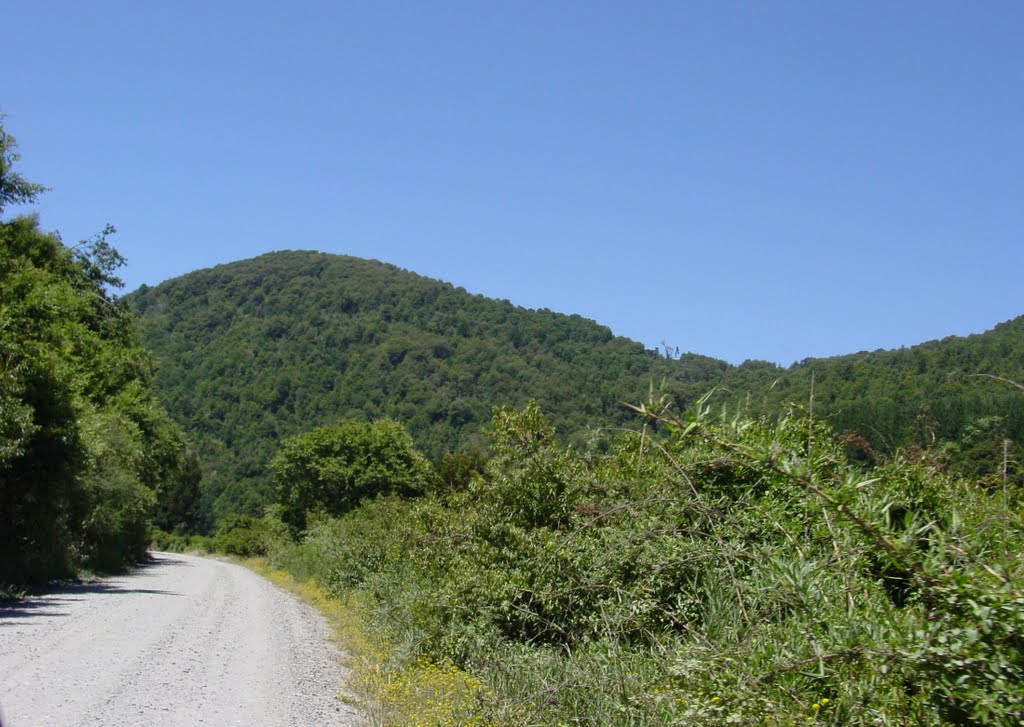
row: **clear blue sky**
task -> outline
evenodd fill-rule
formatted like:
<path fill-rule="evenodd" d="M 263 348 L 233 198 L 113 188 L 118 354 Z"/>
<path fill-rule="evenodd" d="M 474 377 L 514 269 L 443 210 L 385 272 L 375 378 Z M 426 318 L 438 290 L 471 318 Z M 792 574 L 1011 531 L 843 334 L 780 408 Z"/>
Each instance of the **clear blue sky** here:
<path fill-rule="evenodd" d="M 521 305 L 580 314 L 655 348 L 660 343 L 737 362 L 753 357 L 782 363 L 982 331 L 1024 312 L 1024 3 L 1010 2 L 285 2 L 23 0 L 5 3 L 2 15 L 4 68 L 0 106 L 23 154 L 21 173 L 52 188 L 37 207 L 44 225 L 72 243 L 112 223 L 120 229 L 113 242 L 128 259 L 127 289 L 276 249 L 311 249 L 374 258 Z"/>

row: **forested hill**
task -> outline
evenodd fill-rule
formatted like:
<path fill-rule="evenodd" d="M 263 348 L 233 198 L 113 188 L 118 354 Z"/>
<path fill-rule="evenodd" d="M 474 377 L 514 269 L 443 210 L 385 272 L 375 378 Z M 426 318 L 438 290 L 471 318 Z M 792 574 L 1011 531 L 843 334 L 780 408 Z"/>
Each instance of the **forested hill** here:
<path fill-rule="evenodd" d="M 770 413 L 786 402 L 810 402 L 813 375 L 815 411 L 828 419 L 836 432 L 853 432 L 865 438 L 874 449 L 890 452 L 908 446 L 931 447 L 939 443 L 965 453 L 972 448 L 977 456 L 993 456 L 1007 438 L 1024 454 L 1024 391 L 1009 382 L 1024 382 L 1024 315 L 982 333 L 965 337 L 951 337 L 897 350 L 881 350 L 820 359 L 807 359 L 785 369 L 758 361 L 727 369 L 721 383 L 737 396 L 755 395 Z"/>
<path fill-rule="evenodd" d="M 716 386 L 720 401 L 774 414 L 787 402 L 809 403 L 814 374 L 814 413 L 828 419 L 838 432 L 854 431 L 879 450 L 947 442 L 960 455 L 988 463 L 1006 439 L 1024 442 L 1024 392 L 978 373 L 1024 381 L 1024 316 L 1000 325 L 988 333 L 927 343 L 909 348 L 803 361 L 786 369 L 754 360 L 738 366 L 694 354 L 668 359 L 585 318 L 516 307 L 376 261 L 311 252 L 280 252 L 195 272 L 126 297 L 141 317 L 144 343 L 161 363 L 155 383 L 172 415 L 187 428 L 200 452 L 204 470 L 204 508 L 208 521 L 233 511 L 258 513 L 267 501 L 267 464 L 283 438 L 346 417 L 391 417 L 403 423 L 423 450 L 435 460 L 446 451 L 471 448 L 495 405 L 521 406 L 535 399 L 564 437 L 582 436 L 588 428 L 612 426 L 629 418 L 617 402 L 645 400 L 651 385 L 664 388 L 678 410 Z"/>
<path fill-rule="evenodd" d="M 258 510 L 264 503 L 267 480 L 265 466 L 281 438 L 345 417 L 392 417 L 406 425 L 421 448 L 436 459 L 442 452 L 472 445 L 472 434 L 490 420 L 493 406 L 538 402 L 565 435 L 619 421 L 625 416 L 617 401 L 643 399 L 651 381 L 673 376 L 685 366 L 690 378 L 704 382 L 722 371 L 726 364 L 695 355 L 673 362 L 582 317 L 522 309 L 375 261 L 311 252 L 280 252 L 196 272 L 132 294 L 127 299 L 141 317 L 144 342 L 160 362 L 156 383 L 173 415 L 189 429 L 203 459 L 207 510 L 216 516 L 235 510 Z"/>

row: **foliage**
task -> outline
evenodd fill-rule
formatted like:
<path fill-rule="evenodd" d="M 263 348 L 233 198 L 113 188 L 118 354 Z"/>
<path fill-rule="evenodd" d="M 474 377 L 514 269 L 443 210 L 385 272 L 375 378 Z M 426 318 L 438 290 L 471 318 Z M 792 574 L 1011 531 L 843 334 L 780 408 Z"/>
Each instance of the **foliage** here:
<path fill-rule="evenodd" d="M 134 321 L 125 305 L 109 293 L 108 286 L 118 282 L 113 272 L 123 261 L 106 239 L 112 228 L 74 249 L 64 246 L 56 234 L 42 232 L 35 217 L 22 216 L 0 222 L 0 513 L 0 582 L 23 583 L 72 575 L 81 564 L 103 569 L 121 568 L 144 555 L 150 518 L 155 508 L 187 529 L 198 493 L 195 472 L 186 466 L 187 450 L 181 431 L 160 407 L 150 389 L 151 361 L 138 343 Z M 0 203 L 31 201 L 42 189 L 11 171 L 13 140 L 0 127 Z M 162 497 L 173 490 L 175 498 Z"/>
<path fill-rule="evenodd" d="M 185 535 L 172 533 L 156 528 L 151 528 L 149 535 L 150 548 L 154 551 L 184 553 L 192 549 L 190 541 L 192 537 Z"/>
<path fill-rule="evenodd" d="M 336 516 L 355 508 L 363 499 L 390 493 L 413 495 L 424 491 L 432 477 L 432 471 L 428 462 L 416 449 L 410 436 L 400 424 L 391 420 L 382 419 L 371 422 L 346 420 L 299 435 L 285 441 L 271 464 L 276 480 L 275 499 L 282 507 L 281 515 L 285 522 L 299 530 L 305 529 L 307 511 L 321 512 Z"/>
<path fill-rule="evenodd" d="M 440 664 L 421 659 L 406 662 L 392 657 L 395 647 L 370 627 L 367 605 L 357 598 L 340 599 L 333 597 L 314 581 L 295 577 L 292 573 L 270 567 L 265 559 L 248 559 L 245 564 L 281 587 L 291 591 L 316 608 L 326 617 L 344 654 L 344 662 L 349 673 L 344 698 L 356 702 L 368 723 L 379 725 L 400 725 L 412 727 L 482 727 L 492 724 L 478 715 L 480 705 L 490 697 L 479 680 L 450 663 Z"/>
<path fill-rule="evenodd" d="M 695 724 L 824 722 L 842 724 L 1019 724 L 1024 702 L 1024 594 L 1021 589 L 1024 528 L 1012 483 L 1007 496 L 950 475 L 933 454 L 910 450 L 871 462 L 853 461 L 825 423 L 799 410 L 763 418 L 713 416 L 706 400 L 685 417 L 670 416 L 663 400 L 639 408 L 643 424 L 590 447 L 561 447 L 537 407 L 496 411 L 491 430 L 493 457 L 465 488 L 442 489 L 415 500 L 392 498 L 368 501 L 337 518 L 318 520 L 300 542 L 271 550 L 274 561 L 318 582 L 339 598 L 360 601 L 370 628 L 393 646 L 388 659 L 401 664 L 452 664 L 481 683 L 474 719 L 501 724 Z"/>
<path fill-rule="evenodd" d="M 806 359 L 786 369 L 768 366 L 742 366 L 730 368 L 718 383 L 735 393 L 734 405 L 749 397 L 767 412 L 777 412 L 790 401 L 813 402 L 815 412 L 839 432 L 852 432 L 867 441 L 873 450 L 888 454 L 911 447 L 931 448 L 940 443 L 949 443 L 948 464 L 962 474 L 981 477 L 1001 474 L 1004 442 L 1010 439 L 1009 462 L 1020 463 L 1024 454 L 1024 409 L 1020 405 L 1021 391 L 1005 382 L 1024 379 L 1024 316 L 999 324 L 986 333 L 964 337 L 953 337 L 896 350 L 867 352 L 822 359 Z M 982 459 L 989 469 L 986 473 L 977 470 Z M 973 441 L 966 443 L 963 438 L 973 429 Z M 1019 479 L 1024 476 L 1017 463 L 1014 473 Z"/>
<path fill-rule="evenodd" d="M 105 409 L 97 412 L 91 412 L 82 418 L 81 427 L 89 462 L 83 481 L 88 498 L 87 513 L 83 523 L 85 558 L 92 567 L 107 570 L 119 570 L 144 558 L 149 542 L 149 517 L 156 500 L 155 493 L 141 482 L 137 458 L 142 436 L 136 424 L 116 411 Z"/>
<path fill-rule="evenodd" d="M 437 482 L 438 487 L 449 492 L 454 492 L 465 490 L 470 484 L 475 476 L 481 474 L 485 471 L 489 456 L 485 449 L 480 446 L 474 446 L 455 452 L 447 452 L 442 456 L 438 465 Z"/>
<path fill-rule="evenodd" d="M 141 318 L 144 342 L 160 363 L 155 379 L 163 401 L 196 442 L 205 475 L 202 518 L 207 529 L 230 511 L 259 516 L 274 497 L 269 461 L 280 440 L 344 418 L 370 421 L 386 417 L 404 423 L 420 450 L 436 463 L 448 452 L 469 452 L 482 446 L 479 433 L 488 424 L 492 407 L 498 403 L 521 407 L 533 398 L 548 410 L 563 433 L 570 437 L 593 425 L 627 418 L 617 404 L 624 397 L 642 397 L 652 377 L 659 381 L 686 362 L 670 362 L 590 321 L 545 310 L 532 311 L 494 300 L 378 262 L 343 256 L 296 251 L 275 253 L 190 274 L 126 296 Z"/>
<path fill-rule="evenodd" d="M 1024 318 L 1009 321 L 982 335 L 937 341 L 905 349 L 801 361 L 787 368 L 752 360 L 738 366 L 694 354 L 666 358 L 581 317 L 523 309 L 377 262 L 342 256 L 289 251 L 198 271 L 151 288 L 145 287 L 126 297 L 142 319 L 144 342 L 161 364 L 155 381 L 166 406 L 196 442 L 206 479 L 200 516 L 207 530 L 229 512 L 260 515 L 273 498 L 268 460 L 279 440 L 337 420 L 392 418 L 405 424 L 417 445 L 437 464 L 447 452 L 467 452 L 478 446 L 494 405 L 522 407 L 533 399 L 547 412 L 564 441 L 583 442 L 594 427 L 623 425 L 628 419 L 618 402 L 642 399 L 652 381 L 660 384 L 680 412 L 711 387 L 722 387 L 733 406 L 775 415 L 791 401 L 813 402 L 815 413 L 839 432 L 851 432 L 882 454 L 946 441 L 949 467 L 1002 481 L 1000 465 L 988 455 L 1002 450 L 1008 438 L 1011 477 L 1024 478 L 1024 418 L 1017 393 L 980 373 L 1024 380 Z M 993 416 L 1001 420 L 1001 431 L 963 443 L 966 429 Z"/>
<path fill-rule="evenodd" d="M 5 130 L 3 126 L 4 115 L 0 113 L 0 214 L 9 204 L 23 204 L 33 202 L 39 195 L 45 191 L 45 187 L 27 181 L 19 174 L 13 170 L 13 165 L 21 157 L 16 152 L 17 144 L 16 139 Z"/>
<path fill-rule="evenodd" d="M 209 550 L 244 557 L 265 556 L 270 548 L 285 535 L 284 525 L 280 521 L 270 517 L 259 519 L 244 515 L 233 515 L 221 521 L 215 535 L 209 545 Z"/>

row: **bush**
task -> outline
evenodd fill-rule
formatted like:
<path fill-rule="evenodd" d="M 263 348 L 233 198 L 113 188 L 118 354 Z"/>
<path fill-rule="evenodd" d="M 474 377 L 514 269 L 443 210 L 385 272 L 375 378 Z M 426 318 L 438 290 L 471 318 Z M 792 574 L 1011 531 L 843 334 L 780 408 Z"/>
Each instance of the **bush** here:
<path fill-rule="evenodd" d="M 599 451 L 559 449 L 539 412 L 532 406 L 521 413 L 499 410 L 494 423 L 493 459 L 464 486 L 412 501 L 390 498 L 368 501 L 341 516 L 313 522 L 302 542 L 274 554 L 346 597 L 368 604 L 368 622 L 391 643 L 390 661 L 456 665 L 482 684 L 476 717 L 493 723 L 534 724 L 914 723 L 1019 724 L 1024 700 L 1024 596 L 1020 587 L 1024 521 L 1008 500 L 954 480 L 921 455 L 907 452 L 870 468 L 846 461 L 846 448 L 820 423 L 796 410 L 776 421 L 714 418 L 704 409 L 683 420 L 652 414 L 641 431 L 624 433 Z"/>
<path fill-rule="evenodd" d="M 219 524 L 215 535 L 210 544 L 213 550 L 227 554 L 244 557 L 265 556 L 278 538 L 285 537 L 280 523 L 272 518 L 267 517 L 260 519 L 245 515 L 230 515 Z"/>
<path fill-rule="evenodd" d="M 406 430 L 396 422 L 384 419 L 371 422 L 346 420 L 286 440 L 271 465 L 275 475 L 275 495 L 283 520 L 297 532 L 305 529 L 307 512 L 319 512 L 336 516 L 352 510 L 364 499 L 387 494 L 414 495 L 424 492 L 434 476 L 429 463 L 416 449 Z"/>
<path fill-rule="evenodd" d="M 166 552 L 186 552 L 189 548 L 189 537 L 181 534 L 171 533 L 155 528 L 151 528 L 149 535 L 149 548 L 152 550 Z"/>

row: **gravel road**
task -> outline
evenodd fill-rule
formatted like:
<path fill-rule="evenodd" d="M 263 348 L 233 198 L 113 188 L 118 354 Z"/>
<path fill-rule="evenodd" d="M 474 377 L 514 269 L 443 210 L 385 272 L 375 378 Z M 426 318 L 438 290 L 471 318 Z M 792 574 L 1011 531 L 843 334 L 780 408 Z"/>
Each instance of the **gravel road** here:
<path fill-rule="evenodd" d="M 245 568 L 216 560 L 156 552 L 153 562 L 126 576 L 68 588 L 0 609 L 0 704 L 4 727 L 87 725 L 250 725 L 358 725 L 359 715 L 339 698 L 344 675 L 337 650 L 329 643 L 329 627 L 317 612 Z"/>

